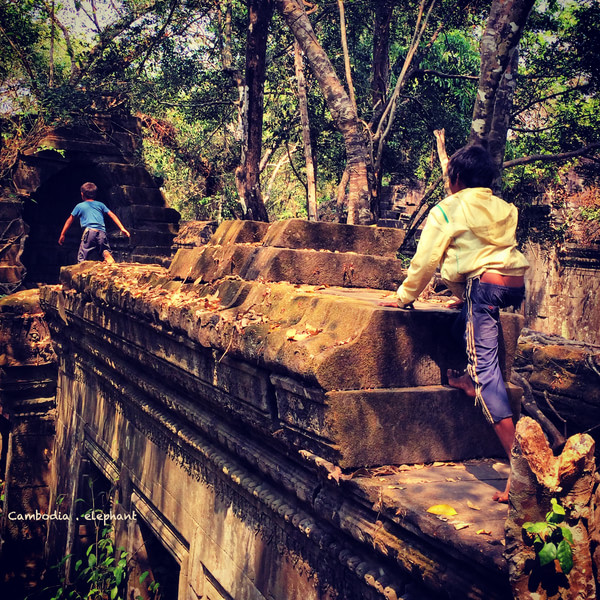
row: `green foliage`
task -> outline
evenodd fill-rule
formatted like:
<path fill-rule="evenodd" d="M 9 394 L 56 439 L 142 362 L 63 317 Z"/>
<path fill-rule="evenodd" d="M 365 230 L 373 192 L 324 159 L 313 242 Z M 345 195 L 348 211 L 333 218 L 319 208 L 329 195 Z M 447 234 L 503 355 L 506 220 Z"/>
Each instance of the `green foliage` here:
<path fill-rule="evenodd" d="M 153 173 L 164 178 L 165 197 L 187 218 L 218 219 L 240 214 L 234 175 L 241 153 L 240 92 L 244 74 L 248 6 L 241 0 L 219 3 L 207 0 L 147 0 L 114 4 L 113 0 L 86 0 L 56 6 L 58 25 L 52 26 L 48 3 L 41 0 L 0 0 L 0 87 L 3 97 L 0 112 L 13 114 L 11 123 L 1 123 L 3 139 L 10 138 L 0 164 L 2 174 L 25 139 L 23 132 L 38 119 L 46 123 L 85 122 L 94 111 L 124 110 L 166 122 L 174 129 L 172 145 L 146 127 L 144 161 Z M 600 124 L 598 48 L 600 5 L 594 0 L 543 0 L 533 8 L 521 46 L 519 73 L 506 160 L 533 154 L 555 154 L 595 143 Z M 419 179 L 427 184 L 440 173 L 432 130 L 445 128 L 449 154 L 467 142 L 479 71 L 479 39 L 489 11 L 489 1 L 438 0 L 401 95 L 383 156 L 382 169 L 390 183 Z M 268 39 L 263 138 L 263 152 L 273 152 L 260 178 L 271 217 L 305 216 L 304 165 L 293 56 L 293 36 L 276 10 Z M 309 116 L 320 198 L 324 206 L 332 206 L 333 191 L 345 169 L 346 151 L 314 74 L 306 63 Z M 367 139 L 373 132 L 372 76 L 375 9 L 380 0 L 345 0 L 348 45 L 359 116 L 364 124 Z M 546 186 L 558 184 L 556 164 L 539 162 L 505 171 L 506 197 L 526 204 Z M 393 3 L 390 33 L 390 91 L 400 73 L 416 24 L 419 2 Z M 317 37 L 343 83 L 345 80 L 337 3 L 316 3 L 309 16 Z M 225 38 L 226 6 L 231 6 L 231 37 Z M 286 161 L 287 147 L 297 150 Z"/>
<path fill-rule="evenodd" d="M 600 207 L 585 207 L 580 210 L 580 214 L 585 220 L 589 221 L 593 221 L 600 222 Z"/>
<path fill-rule="evenodd" d="M 97 499 L 94 489 L 94 480 L 90 477 L 88 483 L 92 506 L 79 515 L 78 520 L 89 525 L 92 532 L 90 536 L 92 540 L 84 550 L 64 556 L 51 570 L 56 572 L 56 585 L 42 589 L 35 599 L 52 600 L 129 600 L 127 593 L 128 578 L 133 566 L 132 562 L 134 558 L 122 547 L 116 547 L 110 513 L 96 506 Z M 160 586 L 158 582 L 152 581 L 145 583 L 151 600 L 160 600 Z M 140 585 L 148 578 L 149 572 L 144 572 L 140 578 Z M 56 499 L 56 505 L 60 506 L 66 498 L 62 495 Z M 113 489 L 104 500 L 112 505 L 110 498 L 115 494 Z M 78 498 L 75 504 L 87 504 L 83 498 Z"/>
<path fill-rule="evenodd" d="M 512 131 L 508 141 L 506 160 L 531 155 L 557 154 L 581 148 L 597 141 L 600 124 L 600 104 L 596 94 L 600 80 L 596 52 L 600 19 L 600 10 L 597 2 L 567 0 L 563 2 L 550 1 L 538 4 L 533 9 L 520 48 L 519 84 L 516 91 L 512 119 Z M 514 200 L 526 203 L 545 188 L 559 182 L 560 170 L 575 165 L 577 161 L 559 164 L 540 161 L 506 171 L 504 177 L 507 194 Z"/>
<path fill-rule="evenodd" d="M 544 567 L 548 565 L 553 565 L 557 561 L 562 573 L 567 575 L 573 567 L 573 558 L 572 553 L 573 537 L 569 527 L 560 525 L 565 519 L 565 509 L 558 503 L 556 499 L 552 497 L 551 504 L 551 510 L 547 513 L 544 521 L 535 523 L 527 522 L 523 524 L 524 538 L 525 542 L 534 548 L 539 566 Z"/>

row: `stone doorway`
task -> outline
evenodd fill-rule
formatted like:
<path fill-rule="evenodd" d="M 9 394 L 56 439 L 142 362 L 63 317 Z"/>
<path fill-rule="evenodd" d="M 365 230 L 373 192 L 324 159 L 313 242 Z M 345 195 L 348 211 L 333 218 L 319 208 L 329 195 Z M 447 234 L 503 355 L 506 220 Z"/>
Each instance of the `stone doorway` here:
<path fill-rule="evenodd" d="M 71 163 L 64 169 L 51 177 L 24 202 L 23 218 L 30 228 L 29 236 L 26 242 L 22 260 L 27 267 L 26 284 L 46 283 L 51 284 L 58 282 L 60 267 L 76 263 L 81 230 L 78 223 L 74 223 L 67 234 L 66 240 L 63 246 L 58 245 L 58 239 L 63 226 L 75 205 L 81 201 L 80 186 L 87 181 L 92 181 L 98 185 L 99 193 L 98 199 L 114 210 L 107 196 L 108 183 L 101 170 L 92 164 Z M 116 228 L 109 218 L 107 222 L 107 231 Z"/>

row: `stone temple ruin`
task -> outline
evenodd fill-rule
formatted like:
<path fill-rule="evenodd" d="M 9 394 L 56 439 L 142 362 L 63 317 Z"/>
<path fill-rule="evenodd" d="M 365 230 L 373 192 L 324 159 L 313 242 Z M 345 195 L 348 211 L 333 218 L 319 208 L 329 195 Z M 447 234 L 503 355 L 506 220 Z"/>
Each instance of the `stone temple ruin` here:
<path fill-rule="evenodd" d="M 77 550 L 83 544 L 76 499 L 84 497 L 90 477 L 98 489 L 112 492 L 114 514 L 137 515 L 135 522 L 115 520 L 118 543 L 134 552 L 151 539 L 153 549 L 139 553 L 142 570 L 168 560 L 170 598 L 357 598 L 510 597 L 501 541 L 506 508 L 490 502 L 495 485 L 502 486 L 507 471 L 494 459 L 502 452 L 479 411 L 457 391 L 443 384 L 446 368 L 457 366 L 449 335 L 454 313 L 434 306 L 410 313 L 379 307 L 376 302 L 403 277 L 394 256 L 402 231 L 289 220 L 271 225 L 236 221 L 222 224 L 207 246 L 179 250 L 169 269 L 159 265 L 85 263 L 63 269 L 60 284 L 41 288 L 41 301 L 59 359 L 54 445 L 43 464 L 51 471 L 37 475 L 51 487 L 46 511 L 67 516 L 50 522 L 47 537 L 62 554 Z M 504 314 L 505 368 L 510 369 L 522 320 L 517 314 Z M 442 520 L 425 509 L 446 500 L 472 523 L 462 530 L 455 519 Z M 9 506 L 35 496 L 38 486 L 8 482 Z M 383 466 L 434 463 L 459 460 L 462 464 L 404 471 Z M 10 521 L 18 540 L 28 524 Z M 446 479 L 458 483 L 450 497 L 443 490 Z M 467 500 L 486 511 L 469 510 Z"/>
<path fill-rule="evenodd" d="M 47 137 L 41 149 L 21 158 L 18 182 L 43 210 L 25 223 L 39 237 L 55 203 L 59 230 L 21 254 L 29 275 L 47 283 L 39 290 L 24 290 L 0 300 L 0 404 L 2 408 L 0 465 L 6 479 L 2 527 L 2 573 L 8 598 L 38 587 L 45 567 L 72 553 L 64 567 L 72 574 L 93 533 L 83 506 L 103 506 L 114 527 L 117 544 L 131 554 L 128 596 L 151 598 L 138 576 L 148 570 L 169 600 L 228 599 L 506 599 L 512 596 L 504 544 L 506 508 L 491 501 L 492 492 L 503 487 L 509 470 L 497 440 L 473 402 L 445 384 L 446 369 L 461 366 L 451 334 L 455 313 L 432 300 L 415 311 L 399 311 L 376 304 L 405 277 L 396 253 L 404 237 L 402 230 L 289 220 L 270 224 L 247 221 L 227 221 L 199 245 L 184 234 L 172 262 L 168 259 L 177 216 L 160 202 L 156 183 L 133 164 L 133 151 L 110 150 L 102 140 L 78 139 L 89 152 L 80 155 L 57 134 Z M 63 200 L 78 177 L 97 180 L 107 191 L 108 203 L 133 233 L 130 247 L 117 237 L 113 243 L 122 264 L 85 263 L 69 266 L 74 257 L 42 250 L 53 245 L 73 201 Z M 568 397 L 578 385 L 569 385 L 569 368 L 590 377 L 585 390 L 595 389 L 594 371 L 581 365 L 597 365 L 598 355 L 572 348 L 567 359 L 536 338 L 518 346 L 523 317 L 502 314 L 503 368 L 507 381 L 513 365 L 525 375 L 536 393 Z M 508 383 L 516 414 L 522 390 Z M 434 505 L 449 505 L 456 514 L 427 512 Z M 555 369 L 561 368 L 563 387 L 555 386 Z M 596 387 L 589 404 L 600 402 Z M 48 515 L 26 520 L 23 515 Z M 592 407 L 585 417 L 593 423 Z"/>
<path fill-rule="evenodd" d="M 137 119 L 130 117 L 118 118 L 96 115 L 93 127 L 56 128 L 43 133 L 30 148 L 20 154 L 14 168 L 13 182 L 16 193 L 0 203 L 0 220 L 4 225 L 4 240 L 10 244 L 0 257 L 2 282 L 18 285 L 24 275 L 26 283 L 56 283 L 61 266 L 75 263 L 80 234 L 77 227 L 72 227 L 63 246 L 57 244 L 58 236 L 67 217 L 80 198 L 79 187 L 88 180 L 98 184 L 101 200 L 116 214 L 131 233 L 130 239 L 121 236 L 109 219 L 106 226 L 116 259 L 146 263 L 170 258 L 172 241 L 176 233 L 180 214 L 166 206 L 157 182 L 139 163 L 136 157 L 139 150 L 140 126 Z"/>

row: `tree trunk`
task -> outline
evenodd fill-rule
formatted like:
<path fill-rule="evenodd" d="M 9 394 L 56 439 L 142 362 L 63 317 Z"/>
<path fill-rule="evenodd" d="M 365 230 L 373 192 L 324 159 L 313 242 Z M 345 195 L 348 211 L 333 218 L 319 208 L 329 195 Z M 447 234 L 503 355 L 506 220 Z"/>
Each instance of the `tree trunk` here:
<path fill-rule="evenodd" d="M 514 94 L 517 82 L 519 53 L 517 47 L 513 53 L 511 60 L 503 77 L 496 97 L 491 125 L 489 135 L 489 140 L 488 149 L 495 163 L 499 168 L 497 177 L 493 183 L 492 188 L 496 194 L 500 194 L 502 187 L 502 174 L 501 169 L 504 159 L 508 129 L 510 124 L 510 118 L 512 110 Z"/>
<path fill-rule="evenodd" d="M 247 95 L 244 80 L 242 73 L 233 67 L 232 38 L 232 11 L 231 0 L 228 0 L 225 6 L 225 17 L 220 10 L 217 11 L 220 35 L 219 41 L 221 52 L 222 67 L 224 72 L 230 75 L 238 91 L 237 114 L 237 124 L 234 136 L 235 140 L 239 142 L 243 142 L 245 138 L 245 133 L 247 130 L 246 120 L 247 114 Z"/>
<path fill-rule="evenodd" d="M 338 183 L 336 198 L 336 210 L 339 223 L 347 223 L 347 218 L 345 215 L 347 204 L 347 194 L 346 194 L 349 181 L 349 173 L 347 167 L 343 173 L 342 177 L 339 184 Z"/>
<path fill-rule="evenodd" d="M 417 18 L 411 42 L 406 54 L 401 71 L 397 79 L 394 90 L 383 108 L 383 112 L 379 117 L 372 140 L 374 147 L 374 170 L 376 197 L 377 206 L 374 212 L 379 213 L 378 207 L 382 184 L 383 175 L 382 166 L 383 153 L 394 123 L 401 91 L 405 86 L 409 69 L 415 60 L 418 66 L 419 60 L 416 56 L 432 12 L 437 0 L 420 0 Z M 429 42 L 430 47 L 441 31 L 442 24 L 433 34 Z"/>
<path fill-rule="evenodd" d="M 328 107 L 337 126 L 344 138 L 347 156 L 347 166 L 350 175 L 348 205 L 348 224 L 370 224 L 374 220 L 370 209 L 371 195 L 368 174 L 370 155 L 352 103 L 325 52 L 318 42 L 309 20 L 298 0 L 275 0 L 277 6 L 288 26 L 289 26 L 308 60 L 323 93 Z"/>
<path fill-rule="evenodd" d="M 354 88 L 351 67 L 351 63 L 348 49 L 347 38 L 345 12 L 343 0 L 338 0 L 338 5 L 340 17 L 340 23 L 341 41 L 344 58 L 345 71 L 346 75 L 346 80 L 348 88 L 348 92 L 355 112 L 358 114 Z"/>
<path fill-rule="evenodd" d="M 306 166 L 307 190 L 307 209 L 308 219 L 314 221 L 318 220 L 316 193 L 316 184 L 315 167 L 312 150 L 312 146 L 309 117 L 308 112 L 308 103 L 306 85 L 303 62 L 300 47 L 296 40 L 294 47 L 295 65 L 295 69 L 298 91 L 298 97 L 301 121 L 304 150 L 304 154 Z"/>
<path fill-rule="evenodd" d="M 572 599 L 596 599 L 596 590 L 592 566 L 592 556 L 596 542 L 592 542 L 598 527 L 598 514 L 594 514 L 594 495 L 595 475 L 594 440 L 588 434 L 577 434 L 568 439 L 560 456 L 554 456 L 539 424 L 532 419 L 524 416 L 517 425 L 515 442 L 512 452 L 512 477 L 509 512 L 506 528 L 506 553 L 509 563 L 509 574 L 514 596 L 516 600 L 555 598 L 563 600 Z M 535 523 L 544 521 L 546 513 L 550 510 L 552 497 L 565 509 L 565 519 L 561 526 L 567 526 L 572 534 L 573 569 L 565 576 L 553 562 L 542 568 L 536 560 L 535 550 L 524 542 L 522 525 L 527 522 Z"/>
<path fill-rule="evenodd" d="M 246 81 L 247 99 L 245 113 L 248 117 L 245 121 L 246 129 L 243 144 L 241 163 L 236 172 L 236 183 L 239 195 L 246 207 L 245 218 L 268 222 L 268 217 L 264 204 L 260 188 L 260 162 L 262 147 L 262 136 L 264 97 L 264 86 L 266 70 L 266 50 L 268 31 L 273 12 L 273 0 L 248 0 L 249 24 L 246 51 Z"/>
<path fill-rule="evenodd" d="M 477 94 L 473 112 L 470 137 L 469 141 L 473 143 L 488 143 L 493 141 L 497 155 L 502 147 L 502 156 L 495 156 L 497 167 L 501 169 L 506 133 L 502 141 L 499 129 L 491 140 L 495 122 L 500 122 L 505 118 L 500 112 L 505 109 L 503 99 L 498 97 L 502 81 L 508 71 L 509 79 L 505 80 L 509 84 L 514 74 L 508 70 L 523 32 L 526 21 L 535 0 L 494 0 L 490 12 L 480 45 L 481 67 Z M 494 113 L 498 102 L 498 114 Z"/>
<path fill-rule="evenodd" d="M 373 37 L 373 59 L 371 88 L 373 111 L 372 125 L 376 128 L 380 117 L 383 111 L 384 104 L 389 90 L 389 79 L 390 73 L 389 50 L 390 27 L 393 11 L 393 4 L 391 0 L 386 0 L 376 3 L 375 10 L 374 28 Z"/>
<path fill-rule="evenodd" d="M 436 145 L 442 171 L 442 175 L 444 183 L 444 188 L 446 195 L 451 195 L 450 184 L 448 174 L 448 168 L 449 158 L 447 154 L 445 142 L 445 129 L 440 130 L 434 130 L 434 135 L 436 139 Z"/>

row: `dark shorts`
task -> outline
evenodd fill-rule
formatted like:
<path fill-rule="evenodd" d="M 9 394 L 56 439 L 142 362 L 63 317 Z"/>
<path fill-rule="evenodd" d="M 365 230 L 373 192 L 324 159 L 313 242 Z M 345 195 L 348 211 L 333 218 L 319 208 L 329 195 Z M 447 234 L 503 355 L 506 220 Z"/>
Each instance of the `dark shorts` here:
<path fill-rule="evenodd" d="M 94 229 L 86 228 L 83 233 L 78 253 L 78 263 L 93 259 L 96 252 L 99 254 L 99 260 L 103 260 L 103 254 L 105 250 L 109 252 L 111 251 L 107 237 L 106 232 Z"/>
<path fill-rule="evenodd" d="M 523 300 L 525 289 L 508 287 L 480 282 L 479 277 L 468 281 L 462 315 L 463 323 L 465 323 L 465 338 L 468 361 L 468 371 L 475 384 L 476 398 L 488 420 L 494 424 L 513 415 L 499 363 L 498 352 L 500 333 L 499 329 L 500 309 L 511 307 L 518 308 Z"/>

